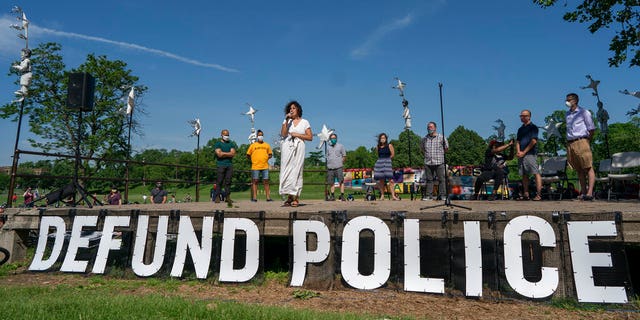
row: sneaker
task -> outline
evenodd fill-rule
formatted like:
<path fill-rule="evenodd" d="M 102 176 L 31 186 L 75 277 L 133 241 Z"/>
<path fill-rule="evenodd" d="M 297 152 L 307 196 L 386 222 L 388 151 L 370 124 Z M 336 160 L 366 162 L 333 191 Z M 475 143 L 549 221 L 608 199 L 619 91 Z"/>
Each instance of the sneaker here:
<path fill-rule="evenodd" d="M 339 197 L 339 200 L 342 201 L 346 201 L 346 200 L 343 194 L 342 193 Z"/>
<path fill-rule="evenodd" d="M 428 196 L 424 197 L 420 200 L 425 201 L 429 201 L 433 200 L 432 197 Z"/>
<path fill-rule="evenodd" d="M 257 199 L 251 199 L 251 202 L 257 202 Z"/>
<path fill-rule="evenodd" d="M 274 201 L 270 198 L 265 201 L 269 202 L 273 202 Z"/>

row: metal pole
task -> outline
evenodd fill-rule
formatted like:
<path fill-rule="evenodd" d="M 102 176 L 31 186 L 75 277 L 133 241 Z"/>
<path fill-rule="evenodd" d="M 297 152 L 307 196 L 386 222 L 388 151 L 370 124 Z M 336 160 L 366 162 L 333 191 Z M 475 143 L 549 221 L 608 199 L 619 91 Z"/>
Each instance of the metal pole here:
<path fill-rule="evenodd" d="M 443 140 L 443 150 L 446 149 L 445 136 L 445 126 L 443 108 L 443 97 L 442 90 L 443 84 L 438 82 L 439 90 L 440 105 L 441 117 L 442 130 Z M 444 186 L 445 184 L 445 197 L 447 201 L 449 200 L 448 181 L 448 170 L 447 165 L 446 152 L 443 152 L 444 157 L 445 173 Z"/>
<path fill-rule="evenodd" d="M 197 136 L 197 140 L 196 159 L 196 202 L 199 202 L 199 194 L 200 188 L 199 190 L 200 184 L 199 165 L 199 151 L 200 137 L 198 133 Z"/>
<path fill-rule="evenodd" d="M 75 149 L 75 160 L 74 171 L 73 182 L 76 189 L 80 186 L 79 181 L 79 165 L 81 160 L 80 153 L 81 129 L 82 131 L 82 110 L 78 110 L 78 128 Z M 77 189 L 73 196 L 73 206 L 75 207 L 77 202 L 76 201 Z"/>
<path fill-rule="evenodd" d="M 133 111 L 132 109 L 129 115 L 128 133 L 127 152 L 127 161 L 125 165 L 125 201 L 128 205 L 129 203 L 128 197 L 129 193 L 129 183 L 130 179 L 129 174 L 130 174 L 129 169 L 131 157 L 131 131 L 132 123 Z"/>
<path fill-rule="evenodd" d="M 14 192 L 16 185 L 16 177 L 20 150 L 19 152 L 18 146 L 21 129 L 22 118 L 23 118 L 25 100 L 23 99 L 21 103 L 19 114 L 17 131 L 16 136 L 11 172 L 9 189 L 7 203 L 7 207 L 12 207 L 13 198 Z"/>

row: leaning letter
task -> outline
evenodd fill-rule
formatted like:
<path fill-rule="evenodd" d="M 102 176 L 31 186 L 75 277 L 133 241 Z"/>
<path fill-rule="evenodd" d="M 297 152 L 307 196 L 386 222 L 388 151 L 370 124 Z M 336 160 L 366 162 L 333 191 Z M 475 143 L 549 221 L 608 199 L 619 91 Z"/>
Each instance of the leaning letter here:
<path fill-rule="evenodd" d="M 63 247 L 64 241 L 64 237 L 66 230 L 64 221 L 61 217 L 55 216 L 45 216 L 41 218 L 38 243 L 33 260 L 29 268 L 30 271 L 44 271 L 50 268 L 57 261 Z M 55 233 L 53 239 L 54 243 L 49 258 L 44 261 L 44 256 L 47 245 L 48 234 L 50 228 L 55 228 Z"/>

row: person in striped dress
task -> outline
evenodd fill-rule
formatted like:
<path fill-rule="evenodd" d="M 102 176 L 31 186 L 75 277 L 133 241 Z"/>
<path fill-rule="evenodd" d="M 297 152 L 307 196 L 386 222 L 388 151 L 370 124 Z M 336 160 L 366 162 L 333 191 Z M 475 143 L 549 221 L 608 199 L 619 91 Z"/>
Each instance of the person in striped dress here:
<path fill-rule="evenodd" d="M 392 159 L 395 154 L 393 145 L 388 142 L 388 137 L 386 133 L 382 133 L 378 135 L 377 151 L 378 153 L 378 158 L 374 166 L 374 179 L 378 181 L 378 186 L 381 193 L 380 201 L 384 199 L 386 179 L 389 179 L 390 192 L 393 200 L 400 200 L 396 195 L 394 190 L 395 186 L 393 179 Z"/>

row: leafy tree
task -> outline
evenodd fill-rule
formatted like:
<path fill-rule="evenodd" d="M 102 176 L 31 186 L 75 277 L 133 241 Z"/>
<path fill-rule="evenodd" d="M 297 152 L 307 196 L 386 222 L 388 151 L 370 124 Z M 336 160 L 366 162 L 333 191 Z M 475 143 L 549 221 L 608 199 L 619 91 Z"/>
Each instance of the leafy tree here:
<path fill-rule="evenodd" d="M 375 148 L 368 150 L 363 146 L 360 146 L 353 151 L 347 151 L 346 162 L 345 160 L 344 167 L 347 168 L 355 169 L 358 168 L 373 168 L 377 157 L 375 153 Z"/>
<path fill-rule="evenodd" d="M 638 9 L 639 1 L 627 0 L 585 0 L 573 9 L 564 14 L 563 19 L 569 22 L 589 23 L 588 29 L 592 34 L 602 29 L 615 29 L 615 35 L 611 40 L 609 50 L 613 52 L 613 56 L 608 59 L 609 65 L 617 67 L 630 58 L 629 66 L 640 66 L 640 34 L 640 12 Z M 550 7 L 555 5 L 558 0 L 533 0 L 534 3 L 539 5 L 544 8 Z M 567 7 L 567 1 L 563 4 Z"/>
<path fill-rule="evenodd" d="M 138 80 L 127 67 L 126 63 L 119 60 L 112 61 L 103 56 L 88 55 L 85 62 L 75 69 L 67 70 L 60 52 L 61 46 L 55 43 L 45 43 L 32 50 L 32 60 L 33 77 L 29 90 L 29 95 L 25 100 L 25 113 L 28 117 L 30 131 L 36 135 L 39 139 L 29 139 L 31 146 L 42 150 L 75 154 L 75 146 L 79 143 L 81 155 L 85 157 L 110 158 L 125 158 L 127 154 L 127 118 L 119 110 L 124 104 L 123 100 L 127 95 L 130 89 Z M 79 111 L 66 108 L 68 74 L 74 72 L 87 72 L 95 77 L 95 103 L 92 111 L 81 113 L 83 119 L 81 131 L 83 135 L 82 140 L 78 141 L 78 129 Z M 92 176 L 100 169 L 104 169 L 102 160 L 93 162 L 82 160 L 80 166 L 79 176 Z M 0 117 L 17 119 L 18 106 L 15 102 L 0 107 Z M 136 85 L 136 100 L 140 100 L 147 88 L 142 85 Z M 144 112 L 137 102 L 134 116 L 138 116 Z M 138 122 L 134 120 L 132 126 L 134 133 L 139 133 Z"/>
<path fill-rule="evenodd" d="M 389 141 L 394 145 L 395 155 L 393 161 L 393 168 L 409 167 L 410 164 L 413 167 L 422 167 L 424 162 L 424 157 L 421 153 L 419 148 L 421 137 L 409 130 L 404 130 L 399 135 L 398 140 L 393 140 Z M 409 148 L 411 152 L 411 156 L 409 160 Z"/>
<path fill-rule="evenodd" d="M 446 155 L 448 165 L 480 165 L 484 160 L 484 153 L 486 148 L 486 144 L 482 137 L 479 136 L 475 131 L 464 128 L 464 126 L 458 126 L 451 134 L 448 138 L 449 146 L 449 150 Z"/>
<path fill-rule="evenodd" d="M 636 151 L 640 150 L 640 127 L 638 123 L 630 122 L 625 123 L 614 123 L 609 125 L 608 139 L 610 155 L 619 152 Z M 594 162 L 607 158 L 606 153 L 606 145 L 603 143 L 597 143 L 592 146 L 593 148 Z M 605 136 L 599 135 L 597 140 L 603 140 Z"/>
<path fill-rule="evenodd" d="M 10 181 L 10 177 L 9 175 L 4 173 L 0 173 L 0 191 L 4 191 L 8 188 Z"/>
<path fill-rule="evenodd" d="M 324 166 L 324 150 L 319 150 L 315 151 L 311 151 L 305 160 L 305 166 L 310 166 L 317 167 Z"/>

